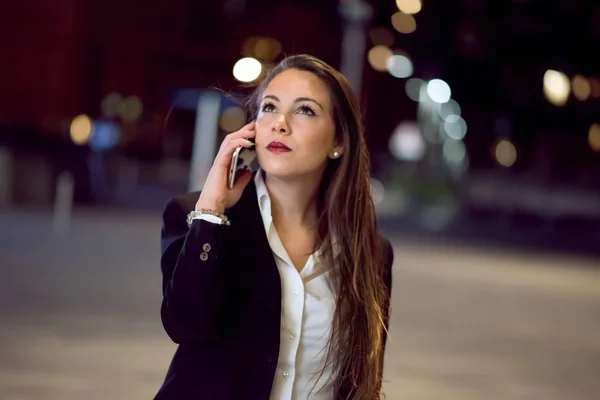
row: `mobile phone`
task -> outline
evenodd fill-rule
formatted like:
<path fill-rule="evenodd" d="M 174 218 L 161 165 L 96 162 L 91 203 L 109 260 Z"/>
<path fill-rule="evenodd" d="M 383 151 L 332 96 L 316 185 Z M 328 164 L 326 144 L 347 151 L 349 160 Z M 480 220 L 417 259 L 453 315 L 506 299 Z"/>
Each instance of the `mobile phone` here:
<path fill-rule="evenodd" d="M 228 189 L 233 189 L 238 172 L 244 169 L 251 169 L 251 166 L 256 157 L 256 153 L 254 147 L 247 148 L 240 146 L 236 148 L 233 154 L 232 159 L 229 170 L 228 185 Z M 253 142 L 252 138 L 249 140 Z"/>

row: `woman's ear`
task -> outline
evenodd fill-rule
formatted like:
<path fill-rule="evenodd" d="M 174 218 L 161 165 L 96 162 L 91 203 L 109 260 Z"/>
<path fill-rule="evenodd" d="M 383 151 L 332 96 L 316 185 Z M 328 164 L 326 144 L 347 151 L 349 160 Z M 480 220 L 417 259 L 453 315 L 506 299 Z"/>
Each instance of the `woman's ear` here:
<path fill-rule="evenodd" d="M 337 140 L 331 153 L 336 152 L 341 156 L 344 152 L 344 147 L 343 142 Z"/>

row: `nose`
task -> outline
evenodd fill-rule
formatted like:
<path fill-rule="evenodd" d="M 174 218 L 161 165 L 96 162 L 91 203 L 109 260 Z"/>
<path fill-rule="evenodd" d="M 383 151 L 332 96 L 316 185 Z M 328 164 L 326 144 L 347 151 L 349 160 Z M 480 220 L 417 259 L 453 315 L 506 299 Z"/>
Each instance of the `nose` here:
<path fill-rule="evenodd" d="M 282 115 L 278 118 L 277 118 L 272 127 L 272 131 L 277 132 L 283 134 L 289 133 L 290 131 L 284 116 Z"/>

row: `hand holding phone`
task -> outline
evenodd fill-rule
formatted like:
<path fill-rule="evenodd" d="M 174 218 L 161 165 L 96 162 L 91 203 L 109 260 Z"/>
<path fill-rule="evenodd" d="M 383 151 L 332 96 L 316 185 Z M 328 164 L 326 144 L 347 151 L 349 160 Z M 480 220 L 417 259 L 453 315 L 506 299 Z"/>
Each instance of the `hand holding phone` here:
<path fill-rule="evenodd" d="M 196 205 L 196 209 L 205 208 L 222 213 L 225 209 L 233 206 L 239 199 L 245 187 L 251 179 L 252 174 L 248 171 L 244 171 L 234 174 L 233 187 L 230 189 L 229 180 L 232 163 L 234 158 L 234 154 L 239 147 L 244 148 L 249 148 L 254 146 L 253 142 L 249 140 L 256 136 L 255 125 L 254 121 L 237 131 L 227 135 L 223 141 L 207 177 L 202 191 Z M 242 150 L 237 151 L 237 159 L 239 160 Z M 239 161 L 236 161 L 235 168 Z"/>
<path fill-rule="evenodd" d="M 236 179 L 239 173 L 245 170 L 249 170 L 253 161 L 256 157 L 255 149 L 254 146 L 247 148 L 240 146 L 236 148 L 233 154 L 229 170 L 228 183 L 228 187 L 231 191 L 234 187 Z M 247 140 L 253 142 L 252 138 Z"/>

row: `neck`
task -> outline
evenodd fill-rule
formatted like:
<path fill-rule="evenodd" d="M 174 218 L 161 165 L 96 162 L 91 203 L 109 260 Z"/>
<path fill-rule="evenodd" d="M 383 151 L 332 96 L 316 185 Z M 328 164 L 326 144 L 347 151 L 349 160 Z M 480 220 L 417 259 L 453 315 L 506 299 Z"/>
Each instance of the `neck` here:
<path fill-rule="evenodd" d="M 318 193 L 320 182 L 320 177 L 310 176 L 300 177 L 293 179 L 287 179 L 283 180 L 265 173 L 264 177 L 266 186 L 271 200 L 271 211 L 273 220 L 276 225 L 280 222 L 286 224 L 298 225 L 308 228 L 316 228 L 318 218 L 317 211 L 317 205 Z"/>

